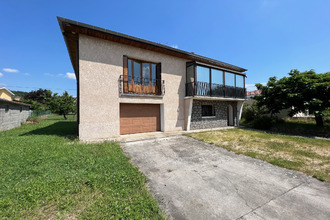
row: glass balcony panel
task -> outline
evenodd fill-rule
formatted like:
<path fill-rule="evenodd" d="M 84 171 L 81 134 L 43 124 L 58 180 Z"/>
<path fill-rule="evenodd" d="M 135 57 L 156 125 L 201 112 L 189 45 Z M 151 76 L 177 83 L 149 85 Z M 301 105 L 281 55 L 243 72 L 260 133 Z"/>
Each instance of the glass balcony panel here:
<path fill-rule="evenodd" d="M 227 86 L 231 86 L 235 87 L 235 74 L 227 72 L 225 72 L 225 85 Z"/>
<path fill-rule="evenodd" d="M 223 72 L 219 70 L 213 69 L 211 69 L 212 84 L 216 84 L 223 85 Z"/>
<path fill-rule="evenodd" d="M 236 87 L 244 88 L 244 77 L 240 75 L 236 75 Z"/>
<path fill-rule="evenodd" d="M 197 79 L 196 81 L 208 83 L 210 83 L 210 79 L 209 68 L 204 67 L 200 66 L 197 66 Z"/>

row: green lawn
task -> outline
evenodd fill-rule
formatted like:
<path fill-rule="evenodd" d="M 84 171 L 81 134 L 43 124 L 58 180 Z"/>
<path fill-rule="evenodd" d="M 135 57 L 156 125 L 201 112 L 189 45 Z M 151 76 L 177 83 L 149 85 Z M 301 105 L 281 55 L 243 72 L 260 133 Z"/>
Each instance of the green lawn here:
<path fill-rule="evenodd" d="M 277 123 L 272 126 L 270 130 L 276 132 L 281 132 L 294 134 L 299 135 L 315 136 L 322 137 L 330 138 L 330 124 L 326 122 L 324 122 L 324 126 L 322 127 L 316 126 L 316 123 L 314 119 L 306 120 L 301 120 L 293 118 L 289 118 L 284 121 L 285 122 L 279 123 Z"/>
<path fill-rule="evenodd" d="M 146 178 L 137 168 L 130 164 L 129 159 L 125 156 L 117 143 L 87 144 L 78 143 L 74 138 L 76 122 L 71 120 L 63 120 L 63 116 L 52 116 L 43 120 L 38 124 L 27 124 L 15 129 L 0 132 L 0 219 L 113 219 L 124 218 L 139 219 L 143 218 L 158 219 L 163 219 L 164 215 L 146 187 Z"/>
<path fill-rule="evenodd" d="M 255 131 L 244 129 L 229 129 L 227 130 L 221 130 L 188 134 L 190 137 L 219 146 L 236 153 L 241 154 L 267 161 L 275 165 L 303 172 L 324 181 L 330 182 L 330 140 L 322 140 L 302 137 L 298 137 L 283 135 L 268 133 L 260 131 Z"/>

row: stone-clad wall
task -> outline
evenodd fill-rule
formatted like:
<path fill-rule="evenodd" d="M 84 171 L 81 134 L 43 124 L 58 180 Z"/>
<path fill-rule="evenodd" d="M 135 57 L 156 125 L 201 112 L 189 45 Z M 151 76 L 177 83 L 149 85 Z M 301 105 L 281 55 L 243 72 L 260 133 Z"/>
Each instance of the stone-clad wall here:
<path fill-rule="evenodd" d="M 13 104 L 6 102 L 0 102 L 0 131 L 4 130 L 8 130 L 16 127 L 21 126 L 21 124 L 26 122 L 26 120 L 29 116 L 29 107 L 24 105 Z M 9 107 L 8 111 L 6 111 L 6 106 L 10 106 Z M 20 111 L 20 107 L 22 107 L 22 111 Z"/>
<path fill-rule="evenodd" d="M 192 111 L 190 128 L 191 130 L 202 129 L 214 128 L 227 126 L 227 107 L 230 103 L 233 107 L 234 125 L 236 125 L 237 109 L 237 102 L 231 101 L 224 101 L 202 100 L 193 100 Z M 212 105 L 214 106 L 215 116 L 209 117 L 202 117 L 202 105 Z"/>

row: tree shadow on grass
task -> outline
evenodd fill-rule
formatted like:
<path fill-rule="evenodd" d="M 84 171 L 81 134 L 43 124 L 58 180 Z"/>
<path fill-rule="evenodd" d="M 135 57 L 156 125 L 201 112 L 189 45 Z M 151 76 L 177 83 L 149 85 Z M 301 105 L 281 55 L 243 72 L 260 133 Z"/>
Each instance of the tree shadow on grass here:
<path fill-rule="evenodd" d="M 77 122 L 75 121 L 60 121 L 62 122 L 57 122 L 46 127 L 39 128 L 26 133 L 21 135 L 21 136 L 34 135 L 52 135 L 64 137 L 68 138 L 72 140 L 76 138 L 77 136 Z"/>

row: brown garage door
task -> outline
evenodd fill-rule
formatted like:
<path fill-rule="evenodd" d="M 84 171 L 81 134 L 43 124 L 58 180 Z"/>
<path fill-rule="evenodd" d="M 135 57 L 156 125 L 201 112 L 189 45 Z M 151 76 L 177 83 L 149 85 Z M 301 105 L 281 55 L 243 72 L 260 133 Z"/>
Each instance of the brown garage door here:
<path fill-rule="evenodd" d="M 120 134 L 129 134 L 147 132 L 160 131 L 160 104 L 120 104 Z"/>

